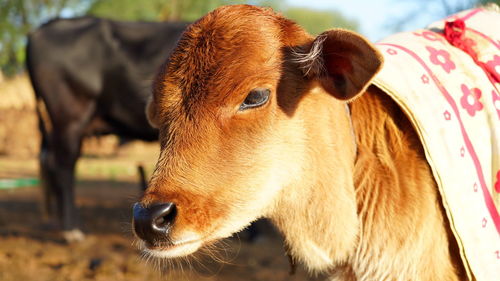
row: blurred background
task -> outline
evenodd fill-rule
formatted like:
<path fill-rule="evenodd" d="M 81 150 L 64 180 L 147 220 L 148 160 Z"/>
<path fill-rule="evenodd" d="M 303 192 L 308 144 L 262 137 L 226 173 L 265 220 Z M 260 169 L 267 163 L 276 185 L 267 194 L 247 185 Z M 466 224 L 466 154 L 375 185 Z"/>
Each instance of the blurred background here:
<path fill-rule="evenodd" d="M 90 15 L 118 20 L 135 21 L 193 21 L 219 6 L 224 5 L 244 3 L 271 7 L 304 26 L 311 33 L 316 34 L 333 27 L 342 27 L 358 31 L 374 41 L 395 32 L 423 27 L 432 22 L 440 19 L 455 12 L 490 2 L 500 3 L 497 0 L 353 0 L 239 0 L 77 0 L 0 0 L 0 67 L 4 75 L 10 76 L 22 71 L 24 59 L 24 46 L 26 42 L 26 34 L 48 20 L 55 17 L 72 17 L 86 15 Z"/>
<path fill-rule="evenodd" d="M 216 0 L 0 0 L 0 280 L 160 280 L 167 275 L 173 280 L 321 280 L 321 276 L 311 278 L 302 268 L 293 276 L 288 276 L 289 266 L 279 235 L 265 221 L 257 226 L 261 234 L 250 242 L 243 234 L 224 242 L 220 263 L 207 265 L 203 276 L 192 277 L 189 273 L 179 276 L 174 272 L 163 272 L 139 260 L 139 252 L 131 245 L 130 220 L 130 206 L 140 194 L 137 166 L 144 165 L 147 175 L 151 173 L 159 149 L 157 144 L 138 141 L 123 142 L 116 136 L 91 137 L 84 140 L 82 156 L 77 165 L 76 201 L 87 237 L 85 241 L 68 245 L 40 229 L 38 162 L 40 139 L 35 111 L 35 97 L 25 70 L 25 47 L 27 34 L 50 19 L 57 17 L 67 18 L 88 15 L 124 21 L 193 21 L 219 6 L 244 3 L 271 7 L 305 27 L 309 32 L 316 34 L 333 27 L 341 27 L 357 31 L 374 41 L 395 32 L 420 28 L 455 12 L 489 2 L 500 1 L 470 0 L 259 0 L 250 1 Z"/>

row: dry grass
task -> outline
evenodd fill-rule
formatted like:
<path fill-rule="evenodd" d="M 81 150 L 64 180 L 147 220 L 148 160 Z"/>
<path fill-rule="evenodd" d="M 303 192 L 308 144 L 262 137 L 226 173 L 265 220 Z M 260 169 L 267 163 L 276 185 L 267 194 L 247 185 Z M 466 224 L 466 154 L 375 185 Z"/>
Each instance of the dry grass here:
<path fill-rule="evenodd" d="M 0 80 L 0 110 L 7 109 L 35 109 L 35 104 L 34 93 L 27 75 L 23 74 L 9 79 Z"/>

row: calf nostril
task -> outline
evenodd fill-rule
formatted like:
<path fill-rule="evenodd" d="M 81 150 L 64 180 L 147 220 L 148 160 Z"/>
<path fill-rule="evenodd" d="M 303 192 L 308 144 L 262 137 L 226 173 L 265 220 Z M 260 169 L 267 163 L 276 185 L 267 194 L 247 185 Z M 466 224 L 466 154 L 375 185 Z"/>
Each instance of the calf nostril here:
<path fill-rule="evenodd" d="M 144 207 L 139 203 L 134 204 L 133 211 L 133 224 L 135 232 L 139 237 L 147 242 L 152 243 L 168 240 L 168 234 L 174 222 L 177 212 L 175 204 L 168 202 L 169 203 L 154 204 L 148 207 Z"/>
<path fill-rule="evenodd" d="M 161 232 L 165 232 L 169 230 L 174 221 L 177 212 L 175 204 L 171 203 L 163 203 L 165 204 L 151 206 L 152 216 L 152 226 L 154 230 Z"/>
<path fill-rule="evenodd" d="M 156 219 L 154 223 L 156 226 L 161 227 L 165 226 L 166 224 L 166 219 L 164 217 L 160 217 Z"/>

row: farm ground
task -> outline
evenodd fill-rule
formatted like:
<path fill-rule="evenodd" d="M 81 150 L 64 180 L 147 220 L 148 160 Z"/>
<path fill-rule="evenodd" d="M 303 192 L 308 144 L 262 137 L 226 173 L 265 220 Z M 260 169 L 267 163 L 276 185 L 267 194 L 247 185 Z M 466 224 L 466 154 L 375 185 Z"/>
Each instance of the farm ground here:
<path fill-rule="evenodd" d="M 148 263 L 140 258 L 140 252 L 134 247 L 130 226 L 131 205 L 140 194 L 138 182 L 134 166 L 139 161 L 150 171 L 155 158 L 150 156 L 150 160 L 124 155 L 110 157 L 87 157 L 82 159 L 78 166 L 79 179 L 76 190 L 80 217 L 87 239 L 80 243 L 66 244 L 54 233 L 43 230 L 39 206 L 40 190 L 39 186 L 0 190 L 0 280 L 6 281 L 23 280 L 51 281 L 56 280 L 150 280 L 201 281 L 206 280 L 237 281 L 324 280 L 319 277 L 311 277 L 300 267 L 294 276 L 288 274 L 290 267 L 282 245 L 282 238 L 271 226 L 264 222 L 257 224 L 262 233 L 252 244 L 244 239 L 244 233 L 221 242 L 217 256 L 223 261 L 219 262 L 204 262 L 204 267 L 196 266 L 198 273 L 185 267 L 182 275 L 179 270 L 158 269 L 152 261 Z M 18 158 L 0 157 L 0 178 L 13 177 L 37 177 L 36 158 Z M 154 155 L 155 151 L 154 145 L 144 145 L 141 149 L 143 155 Z"/>

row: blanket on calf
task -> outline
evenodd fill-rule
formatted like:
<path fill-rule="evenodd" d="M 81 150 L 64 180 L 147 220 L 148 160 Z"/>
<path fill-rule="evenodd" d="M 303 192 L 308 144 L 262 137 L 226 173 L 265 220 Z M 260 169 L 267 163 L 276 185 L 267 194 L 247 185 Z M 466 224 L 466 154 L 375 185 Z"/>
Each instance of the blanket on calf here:
<path fill-rule="evenodd" d="M 433 24 L 426 29 L 394 35 L 376 44 L 386 60 L 384 67 L 374 80 L 375 84 L 397 102 L 411 120 L 418 133 L 426 153 L 427 158 L 438 186 L 451 227 L 460 247 L 462 259 L 471 279 L 488 281 L 500 280 L 500 95 L 500 14 L 497 7 L 491 9 L 481 8 L 465 11 Z"/>

